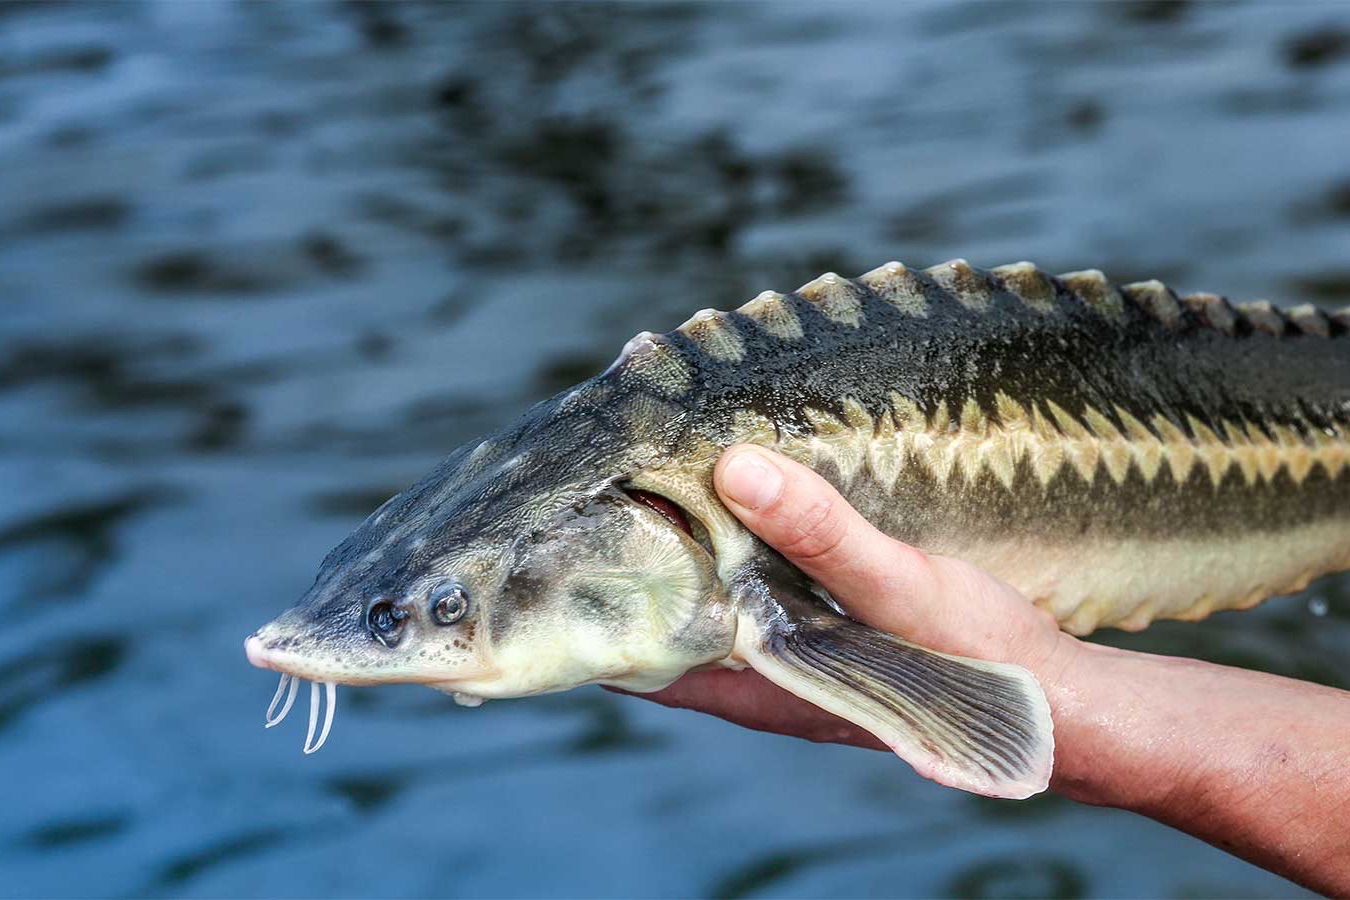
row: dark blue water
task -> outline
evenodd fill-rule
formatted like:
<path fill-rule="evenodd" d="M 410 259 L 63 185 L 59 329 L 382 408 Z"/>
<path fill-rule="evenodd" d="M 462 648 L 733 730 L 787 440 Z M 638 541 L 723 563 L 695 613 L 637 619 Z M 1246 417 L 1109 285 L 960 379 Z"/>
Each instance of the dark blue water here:
<path fill-rule="evenodd" d="M 593 690 L 465 710 L 424 688 L 342 689 L 334 734 L 321 754 L 301 757 L 301 723 L 261 729 L 274 678 L 245 665 L 241 639 L 304 591 L 324 553 L 377 504 L 455 446 L 605 365 L 634 331 L 668 329 L 702 306 L 732 307 L 766 288 L 788 289 L 827 269 L 855 274 L 894 257 L 919 266 L 960 255 L 985 266 L 1027 258 L 1054 270 L 1100 267 L 1119 280 L 1159 276 L 1181 288 L 1330 306 L 1350 303 L 1350 11 L 1344 4 L 1100 5 L 378 6 L 148 3 L 0 7 L 0 705 L 0 893 L 12 896 L 926 896 L 1251 896 L 1294 893 L 1292 886 L 1157 824 L 1052 798 L 1001 804 L 933 787 L 886 755 L 770 737 Z M 1334 579 L 1259 610 L 1112 639 L 1350 686 L 1350 586 Z"/>

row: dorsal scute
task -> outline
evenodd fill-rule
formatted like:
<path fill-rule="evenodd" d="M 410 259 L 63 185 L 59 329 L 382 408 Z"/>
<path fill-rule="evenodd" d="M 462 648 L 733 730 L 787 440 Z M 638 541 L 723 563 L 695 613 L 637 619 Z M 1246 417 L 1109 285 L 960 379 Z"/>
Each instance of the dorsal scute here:
<path fill-rule="evenodd" d="M 1302 334 L 1317 337 L 1331 337 L 1330 323 L 1327 316 L 1313 304 L 1306 303 L 1286 309 L 1285 314 L 1289 320 Z"/>
<path fill-rule="evenodd" d="M 616 378 L 622 381 L 634 380 L 647 390 L 660 396 L 670 398 L 681 396 L 691 388 L 694 373 L 688 363 L 666 335 L 643 331 L 628 341 L 616 359 L 602 374 L 601 378 Z"/>
<path fill-rule="evenodd" d="M 1289 327 L 1289 323 L 1281 312 L 1268 300 L 1254 300 L 1241 303 L 1236 306 L 1236 311 L 1241 320 L 1245 321 L 1254 330 L 1276 337 L 1283 336 Z"/>
<path fill-rule="evenodd" d="M 1180 298 L 1202 323 L 1228 336 L 1232 336 L 1236 333 L 1237 317 L 1233 307 L 1226 298 L 1220 295 L 1206 292 L 1196 292 Z"/>
<path fill-rule="evenodd" d="M 991 305 L 995 294 L 995 285 L 987 272 L 972 266 L 965 259 L 955 259 L 923 270 L 925 274 L 941 288 L 953 297 L 963 306 L 976 311 L 987 311 Z"/>
<path fill-rule="evenodd" d="M 1059 275 L 1058 280 L 1071 294 L 1092 309 L 1109 319 L 1119 321 L 1124 315 L 1124 298 L 1120 290 L 1098 269 L 1089 269 Z"/>
<path fill-rule="evenodd" d="M 867 292 L 865 288 L 833 272 L 827 272 L 798 288 L 794 293 L 817 307 L 826 318 L 836 323 L 857 327 L 862 324 L 864 300 Z"/>
<path fill-rule="evenodd" d="M 677 328 L 677 332 L 682 333 L 695 343 L 708 357 L 718 362 L 739 362 L 744 354 L 744 341 L 730 320 L 727 313 L 712 309 L 702 309 Z"/>
<path fill-rule="evenodd" d="M 860 276 L 857 280 L 877 297 L 903 313 L 925 318 L 928 314 L 928 302 L 924 282 L 917 274 L 898 261 L 891 261 Z"/>
<path fill-rule="evenodd" d="M 989 275 L 1006 291 L 1033 309 L 1047 313 L 1053 311 L 1057 294 L 1057 286 L 1053 277 L 1030 262 L 1023 261 L 996 267 L 988 271 Z"/>
<path fill-rule="evenodd" d="M 606 374 L 619 368 L 641 374 L 667 396 L 675 396 L 689 389 L 700 361 L 671 339 L 680 334 L 711 361 L 735 364 L 743 359 L 756 329 L 783 342 L 801 342 L 810 319 L 801 316 L 807 303 L 828 321 L 856 329 L 866 327 L 867 309 L 884 303 L 907 315 L 925 319 L 944 295 L 969 310 L 988 313 L 997 298 L 1012 298 L 1045 315 L 1074 300 L 1107 319 L 1120 321 L 1132 307 L 1168 329 L 1185 330 L 1200 326 L 1233 338 L 1253 335 L 1334 337 L 1350 333 L 1350 307 L 1327 314 L 1309 303 L 1283 311 L 1263 299 L 1234 305 L 1219 294 L 1197 292 L 1180 297 L 1162 281 L 1152 280 L 1116 286 L 1101 271 L 1089 269 L 1052 276 L 1030 262 L 1017 262 L 986 270 L 956 259 L 918 271 L 893 260 L 852 280 L 829 271 L 787 295 L 766 290 L 732 313 L 703 309 L 666 337 L 644 332 L 632 339 Z"/>
<path fill-rule="evenodd" d="M 737 312 L 753 321 L 763 330 L 777 339 L 790 342 L 800 341 L 803 336 L 803 330 L 800 320 L 784 295 L 774 291 L 764 291 L 740 307 Z"/>
<path fill-rule="evenodd" d="M 1124 297 L 1148 315 L 1170 329 L 1181 322 L 1183 313 L 1179 298 L 1167 285 L 1155 279 L 1123 285 L 1120 289 Z"/>

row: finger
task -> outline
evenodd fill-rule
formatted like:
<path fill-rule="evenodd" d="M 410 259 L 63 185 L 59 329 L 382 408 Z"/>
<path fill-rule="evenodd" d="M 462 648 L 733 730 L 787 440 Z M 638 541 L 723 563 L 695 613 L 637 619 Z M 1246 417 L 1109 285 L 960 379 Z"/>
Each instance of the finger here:
<path fill-rule="evenodd" d="M 883 535 L 847 503 L 831 485 L 807 467 L 753 445 L 738 445 L 727 450 L 714 470 L 714 483 L 724 502 L 745 525 L 864 620 L 899 603 L 915 603 L 932 596 L 936 585 L 932 562 L 922 552 Z"/>

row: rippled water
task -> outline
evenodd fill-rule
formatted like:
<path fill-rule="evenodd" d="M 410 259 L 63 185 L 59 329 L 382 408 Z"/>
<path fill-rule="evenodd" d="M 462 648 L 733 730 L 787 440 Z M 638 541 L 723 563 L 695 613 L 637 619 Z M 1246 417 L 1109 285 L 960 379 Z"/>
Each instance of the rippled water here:
<path fill-rule="evenodd" d="M 423 688 L 343 689 L 335 733 L 321 754 L 302 758 L 298 723 L 264 733 L 260 720 L 274 680 L 244 664 L 241 638 L 304 591 L 322 555 L 377 504 L 454 447 L 603 366 L 637 329 L 669 329 L 698 307 L 735 305 L 765 288 L 787 289 L 828 268 L 855 274 L 891 258 L 927 265 L 959 254 L 985 266 L 1029 257 L 1054 270 L 1098 266 L 1118 279 L 1160 276 L 1183 288 L 1329 305 L 1350 303 L 1350 20 L 1346 5 L 1102 5 L 379 6 L 151 3 L 0 7 L 0 607 L 7 613 L 0 643 L 0 892 L 9 895 L 329 895 L 1250 896 L 1294 892 L 1290 886 L 1160 825 L 1047 797 L 1014 805 L 934 788 L 885 755 L 769 737 L 594 690 L 465 710 Z M 1350 589 L 1330 579 L 1259 610 L 1112 639 L 1350 686 Z"/>

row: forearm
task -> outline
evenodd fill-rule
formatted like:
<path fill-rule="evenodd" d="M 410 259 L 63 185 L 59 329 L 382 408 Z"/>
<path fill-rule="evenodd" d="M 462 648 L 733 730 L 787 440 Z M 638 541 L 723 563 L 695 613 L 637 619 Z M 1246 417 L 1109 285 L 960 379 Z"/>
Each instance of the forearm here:
<path fill-rule="evenodd" d="M 1056 771 L 1052 788 L 1082 802 L 1128 809 L 1174 826 L 1248 860 L 1327 894 L 1350 895 L 1350 693 L 1283 678 L 1200 662 L 1080 644 L 1062 672 L 1045 674 L 1056 721 Z"/>

